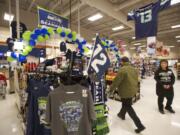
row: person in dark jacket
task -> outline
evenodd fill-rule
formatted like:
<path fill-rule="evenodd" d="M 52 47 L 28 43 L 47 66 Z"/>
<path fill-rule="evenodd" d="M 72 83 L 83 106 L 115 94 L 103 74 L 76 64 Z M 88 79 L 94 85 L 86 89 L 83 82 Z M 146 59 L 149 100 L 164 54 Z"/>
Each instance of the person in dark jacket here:
<path fill-rule="evenodd" d="M 136 94 L 138 90 L 138 71 L 133 67 L 129 64 L 129 59 L 126 57 L 124 57 L 120 60 L 122 60 L 122 64 L 123 66 L 119 71 L 111 86 L 110 90 L 112 91 L 117 90 L 118 93 L 121 98 L 122 103 L 122 107 L 118 115 L 118 117 L 122 119 L 123 120 L 125 120 L 125 116 L 127 112 L 129 115 L 133 120 L 137 128 L 135 131 L 137 133 L 138 133 L 142 132 L 145 128 L 136 114 L 136 113 L 132 107 L 132 99 Z"/>
<path fill-rule="evenodd" d="M 165 109 L 169 111 L 171 113 L 175 113 L 175 112 L 172 107 L 171 104 L 172 106 L 174 95 L 174 90 L 173 86 L 175 82 L 175 78 L 174 74 L 172 70 L 168 68 L 168 61 L 166 60 L 161 60 L 160 62 L 160 66 L 158 70 L 155 73 L 154 79 L 156 80 L 156 93 L 158 97 L 158 102 L 159 112 L 163 114 L 165 114 L 164 109 L 163 102 L 165 97 L 167 99 L 167 103 Z"/>

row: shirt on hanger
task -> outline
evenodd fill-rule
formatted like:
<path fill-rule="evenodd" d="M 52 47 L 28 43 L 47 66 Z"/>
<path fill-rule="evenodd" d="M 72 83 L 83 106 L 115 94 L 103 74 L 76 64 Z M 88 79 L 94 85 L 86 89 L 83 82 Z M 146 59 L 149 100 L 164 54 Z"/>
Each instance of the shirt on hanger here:
<path fill-rule="evenodd" d="M 77 85 L 63 85 L 63 90 L 62 88 L 58 88 L 49 94 L 48 102 L 47 107 L 47 113 L 46 117 L 47 121 L 51 125 L 52 135 L 92 135 L 92 129 L 91 122 L 96 119 L 94 106 L 93 103 L 92 97 L 90 91 L 80 85 L 76 84 Z"/>
<path fill-rule="evenodd" d="M 158 19 L 158 14 L 160 11 L 165 9 L 169 7 L 171 2 L 171 0 L 159 0 L 158 2 L 154 3 L 152 3 L 136 10 L 134 10 L 129 13 L 128 14 L 128 21 L 130 20 L 134 20 L 135 22 L 135 33 L 136 39 L 138 39 L 148 37 L 155 36 L 157 35 Z"/>

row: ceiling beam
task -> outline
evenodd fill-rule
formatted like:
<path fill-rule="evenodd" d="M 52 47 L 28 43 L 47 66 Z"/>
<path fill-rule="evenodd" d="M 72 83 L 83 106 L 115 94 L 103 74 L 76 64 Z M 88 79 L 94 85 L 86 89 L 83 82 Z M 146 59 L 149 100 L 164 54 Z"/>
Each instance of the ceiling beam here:
<path fill-rule="evenodd" d="M 127 7 L 129 7 L 133 5 L 138 3 L 139 2 L 144 1 L 142 0 L 125 0 L 127 1 L 122 3 L 122 4 L 115 6 L 114 5 L 114 9 L 115 11 L 119 11 Z"/>
<path fill-rule="evenodd" d="M 28 11 L 31 11 L 32 8 L 35 3 L 35 0 L 32 0 L 32 1 L 29 7 L 28 6 Z"/>
<path fill-rule="evenodd" d="M 57 0 L 59 1 L 55 4 L 53 4 L 52 8 L 49 10 L 54 11 L 61 3 L 62 5 L 62 0 Z"/>
<path fill-rule="evenodd" d="M 71 11 L 71 13 L 75 12 L 77 9 L 86 4 L 83 2 L 79 3 L 81 4 L 79 5 L 78 1 L 76 4 L 72 6 Z M 66 17 L 70 14 L 70 10 L 69 9 L 65 10 L 62 14 L 62 16 Z"/>
<path fill-rule="evenodd" d="M 133 29 L 134 29 L 134 24 L 131 22 L 127 22 L 127 16 L 121 12 L 117 12 L 113 10 L 114 8 L 112 4 L 107 1 L 103 0 L 82 0 L 82 1 L 90 6 L 94 7 L 99 10 L 111 17 L 121 22 L 125 25 Z"/>

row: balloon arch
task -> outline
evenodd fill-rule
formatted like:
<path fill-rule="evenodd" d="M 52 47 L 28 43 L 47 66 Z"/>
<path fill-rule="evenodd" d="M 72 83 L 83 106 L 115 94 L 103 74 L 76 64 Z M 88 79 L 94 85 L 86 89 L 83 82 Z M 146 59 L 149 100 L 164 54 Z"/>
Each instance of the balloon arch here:
<path fill-rule="evenodd" d="M 28 56 L 28 55 L 36 45 L 38 41 L 40 43 L 45 41 L 49 39 L 50 39 L 50 37 L 56 34 L 57 34 L 61 37 L 60 38 L 70 41 L 68 42 L 73 42 L 77 47 L 82 55 L 84 55 L 84 51 L 85 53 L 89 51 L 89 49 L 86 45 L 87 41 L 83 38 L 78 35 L 75 31 L 71 31 L 70 29 L 61 27 L 56 28 L 58 29 L 48 28 L 37 28 L 33 31 L 26 31 L 23 35 L 23 41 L 27 42 L 27 46 L 26 44 L 22 52 L 18 54 L 14 52 L 11 52 L 10 57 L 9 55 L 7 59 L 10 63 L 11 62 L 15 60 L 16 60 L 20 62 L 26 61 L 26 56 Z M 102 42 L 103 46 L 108 49 L 110 49 L 114 51 L 117 58 L 117 59 L 121 59 L 120 58 L 119 50 L 114 43 L 111 43 L 110 45 L 109 41 L 104 38 L 103 37 Z"/>

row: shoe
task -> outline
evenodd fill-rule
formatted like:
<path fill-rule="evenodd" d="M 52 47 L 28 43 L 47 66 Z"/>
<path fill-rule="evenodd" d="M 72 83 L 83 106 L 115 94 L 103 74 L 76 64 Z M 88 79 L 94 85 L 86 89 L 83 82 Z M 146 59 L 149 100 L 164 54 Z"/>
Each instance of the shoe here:
<path fill-rule="evenodd" d="M 136 134 L 137 133 L 141 133 L 143 130 L 147 129 L 143 126 L 137 129 L 135 129 Z"/>
<path fill-rule="evenodd" d="M 159 111 L 161 114 L 165 114 L 164 110 L 159 109 Z"/>
<path fill-rule="evenodd" d="M 171 113 L 175 113 L 175 111 L 170 107 L 165 107 L 165 109 L 169 111 Z"/>
<path fill-rule="evenodd" d="M 119 112 L 117 115 L 120 119 L 125 120 L 125 117 L 121 116 L 121 114 Z"/>

